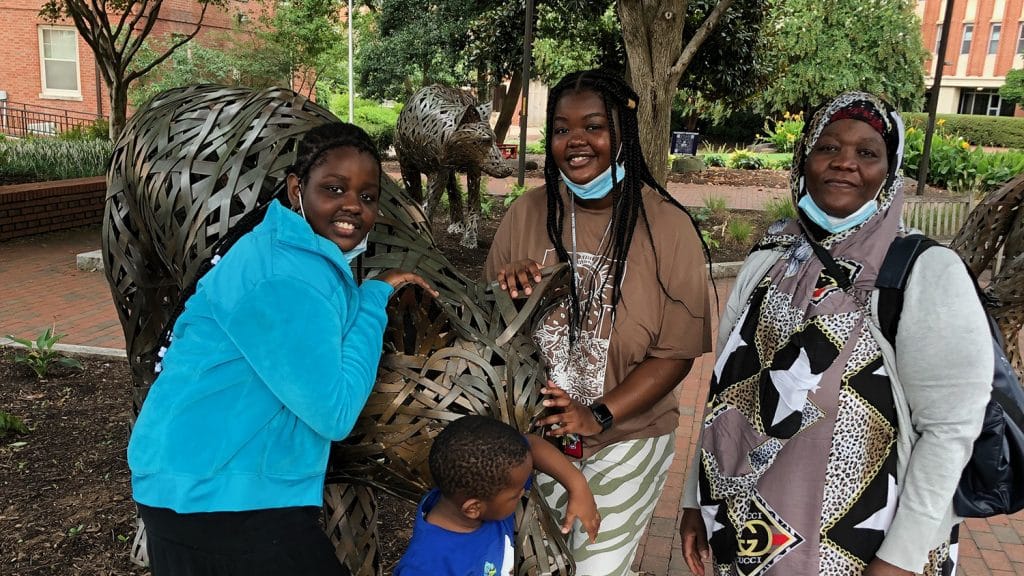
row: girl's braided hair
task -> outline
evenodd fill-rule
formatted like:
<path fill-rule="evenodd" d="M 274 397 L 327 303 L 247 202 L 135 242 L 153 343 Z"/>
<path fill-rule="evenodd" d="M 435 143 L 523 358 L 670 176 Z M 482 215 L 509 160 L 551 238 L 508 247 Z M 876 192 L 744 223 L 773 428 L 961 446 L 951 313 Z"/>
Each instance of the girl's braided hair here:
<path fill-rule="evenodd" d="M 307 182 L 311 171 L 326 161 L 328 152 L 337 148 L 350 147 L 369 154 L 376 160 L 379 175 L 382 171 L 380 155 L 373 141 L 365 131 L 356 125 L 340 122 L 333 122 L 316 126 L 306 132 L 298 143 L 295 162 L 286 170 L 286 174 L 295 174 L 304 186 Z M 160 350 L 157 354 L 162 358 L 163 350 L 170 345 L 173 328 L 187 301 L 195 292 L 199 281 L 230 249 L 238 240 L 262 222 L 272 201 L 268 201 L 247 213 L 214 245 L 209 257 L 200 265 L 194 278 L 182 291 L 158 341 Z M 287 206 L 287 185 L 274 197 Z M 156 358 L 156 371 L 160 372 L 160 358 Z"/>
<path fill-rule="evenodd" d="M 565 93 L 592 92 L 600 96 L 604 102 L 610 133 L 610 150 L 618 150 L 621 142 L 621 153 L 617 159 L 625 164 L 625 176 L 622 182 L 615 181 L 616 171 L 612 171 L 615 197 L 610 225 L 613 240 L 605 246 L 601 255 L 610 262 L 612 289 L 611 307 L 614 313 L 621 299 L 621 285 L 634 232 L 641 217 L 654 250 L 654 241 L 643 203 L 642 190 L 645 184 L 655 190 L 667 201 L 687 214 L 698 234 L 706 257 L 710 263 L 709 250 L 692 215 L 655 180 L 642 154 L 636 109 L 639 100 L 637 95 L 620 76 L 603 68 L 571 73 L 562 78 L 549 92 L 546 114 L 546 126 L 552 127 L 556 105 Z M 545 159 L 544 170 L 548 210 L 547 231 L 560 262 L 569 262 L 569 256 L 563 241 L 566 207 L 559 191 L 561 182 L 559 169 L 553 157 L 550 134 L 545 143 Z M 569 323 L 570 347 L 574 346 L 582 329 L 587 310 L 581 310 L 579 289 L 573 281 L 570 288 Z M 591 296 L 599 298 L 605 288 L 601 285 Z M 668 294 L 658 272 L 658 282 L 664 292 Z M 589 311 L 590 301 L 584 305 Z"/>
<path fill-rule="evenodd" d="M 334 149 L 344 147 L 352 147 L 359 151 L 370 154 L 375 160 L 379 169 L 381 164 L 380 155 L 373 141 L 363 129 L 355 125 L 342 122 L 334 122 L 317 126 L 307 131 L 298 144 L 295 162 L 287 171 L 288 174 L 295 174 L 303 185 L 307 182 L 310 172 L 316 167 L 326 162 L 327 152 Z"/>

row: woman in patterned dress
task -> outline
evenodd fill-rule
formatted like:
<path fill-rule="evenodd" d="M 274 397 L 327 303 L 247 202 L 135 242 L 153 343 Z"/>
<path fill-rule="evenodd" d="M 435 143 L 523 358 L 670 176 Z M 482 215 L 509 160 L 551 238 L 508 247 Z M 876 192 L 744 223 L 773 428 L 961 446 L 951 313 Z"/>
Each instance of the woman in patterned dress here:
<path fill-rule="evenodd" d="M 870 311 L 878 270 L 894 237 L 905 235 L 900 216 L 903 203 L 900 169 L 904 137 L 901 117 L 886 103 L 871 94 L 852 92 L 841 95 L 814 113 L 795 152 L 790 184 L 798 218 L 774 223 L 744 264 L 720 324 L 717 358 L 697 453 L 684 490 L 684 513 L 680 528 L 685 559 L 695 573 L 704 574 L 703 561 L 711 557 L 714 574 L 863 575 L 951 574 L 955 571 L 957 518 L 952 515 L 952 496 L 980 429 L 991 383 L 992 349 L 986 320 L 972 282 L 957 254 L 947 249 L 930 249 L 919 258 L 908 278 L 894 351 L 874 325 Z M 905 392 L 905 402 L 897 401 L 893 390 Z M 838 263 L 829 271 L 822 259 Z"/>

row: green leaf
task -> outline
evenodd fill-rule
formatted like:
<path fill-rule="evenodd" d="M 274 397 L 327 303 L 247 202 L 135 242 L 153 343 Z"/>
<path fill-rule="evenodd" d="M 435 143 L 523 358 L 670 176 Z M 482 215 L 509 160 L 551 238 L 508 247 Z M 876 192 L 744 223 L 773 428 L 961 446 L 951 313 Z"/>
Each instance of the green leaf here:
<path fill-rule="evenodd" d="M 29 433 L 28 429 L 22 421 L 18 417 L 0 410 L 0 438 L 10 433 L 15 433 L 24 435 Z M 24 443 L 13 443 L 11 447 L 18 447 L 17 445 L 24 445 Z"/>
<path fill-rule="evenodd" d="M 34 347 L 34 343 L 30 340 L 13 336 L 14 335 L 9 335 L 6 337 L 17 343 L 30 349 Z"/>
<path fill-rule="evenodd" d="M 81 362 L 76 359 L 68 357 L 60 357 L 57 361 L 57 363 L 64 367 L 80 369 L 84 368 Z"/>

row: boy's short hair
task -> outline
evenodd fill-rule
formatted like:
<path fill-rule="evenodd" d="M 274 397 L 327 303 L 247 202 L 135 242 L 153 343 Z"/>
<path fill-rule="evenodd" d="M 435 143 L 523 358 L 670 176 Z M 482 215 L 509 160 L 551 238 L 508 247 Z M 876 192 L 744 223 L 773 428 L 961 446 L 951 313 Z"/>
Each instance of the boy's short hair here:
<path fill-rule="evenodd" d="M 525 460 L 530 451 L 528 442 L 522 434 L 507 424 L 493 418 L 469 415 L 452 422 L 435 438 L 429 454 L 429 468 L 434 482 L 445 497 L 477 498 L 483 500 L 490 499 L 507 486 L 511 470 Z"/>

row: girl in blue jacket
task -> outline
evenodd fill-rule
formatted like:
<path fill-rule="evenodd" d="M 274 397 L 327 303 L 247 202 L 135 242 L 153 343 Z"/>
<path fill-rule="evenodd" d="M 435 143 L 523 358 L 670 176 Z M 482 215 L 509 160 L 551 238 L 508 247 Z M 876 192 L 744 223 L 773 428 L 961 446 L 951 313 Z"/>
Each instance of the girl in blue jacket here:
<path fill-rule="evenodd" d="M 394 290 L 411 282 L 435 293 L 417 274 L 394 269 L 359 284 L 348 264 L 366 248 L 367 236 L 377 216 L 381 182 L 380 155 L 365 132 L 352 124 L 332 123 L 309 130 L 299 144 L 296 162 L 286 178 L 291 210 L 274 200 L 260 223 L 239 238 L 200 280 L 177 318 L 155 382 L 138 417 L 127 449 L 134 496 L 147 529 L 148 551 L 153 575 L 346 575 L 318 521 L 330 443 L 347 437 L 372 388 L 381 354 L 387 301 Z"/>

